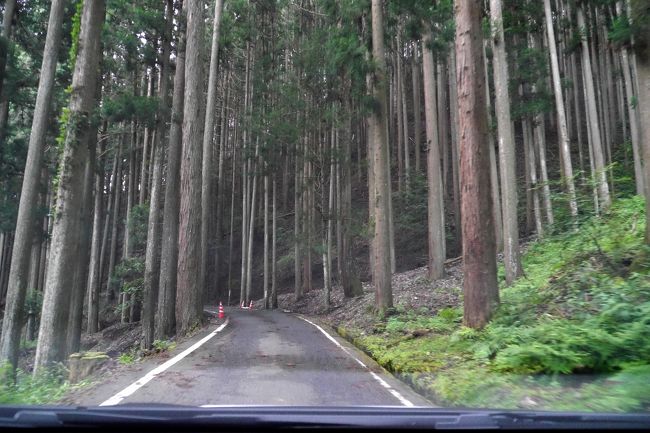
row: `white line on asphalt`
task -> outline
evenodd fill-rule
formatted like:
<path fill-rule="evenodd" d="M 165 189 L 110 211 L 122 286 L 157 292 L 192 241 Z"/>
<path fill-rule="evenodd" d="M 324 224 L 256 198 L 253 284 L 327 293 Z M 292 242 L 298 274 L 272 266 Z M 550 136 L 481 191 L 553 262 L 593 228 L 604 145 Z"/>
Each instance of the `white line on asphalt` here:
<path fill-rule="evenodd" d="M 299 315 L 296 316 L 314 326 L 338 347 L 342 350 L 364 368 L 367 369 L 371 376 L 381 384 L 385 388 L 405 406 L 412 407 L 415 405 L 403 396 L 389 384 L 377 374 L 370 370 L 368 366 L 357 358 L 334 338 L 321 327 L 309 320 Z"/>
<path fill-rule="evenodd" d="M 229 317 L 226 321 L 215 330 L 176 356 L 150 371 L 144 376 L 107 400 L 101 403 L 100 406 L 111 406 L 119 404 L 124 399 L 131 395 L 136 391 L 158 375 L 177 363 L 211 339 L 225 328 L 229 322 Z"/>

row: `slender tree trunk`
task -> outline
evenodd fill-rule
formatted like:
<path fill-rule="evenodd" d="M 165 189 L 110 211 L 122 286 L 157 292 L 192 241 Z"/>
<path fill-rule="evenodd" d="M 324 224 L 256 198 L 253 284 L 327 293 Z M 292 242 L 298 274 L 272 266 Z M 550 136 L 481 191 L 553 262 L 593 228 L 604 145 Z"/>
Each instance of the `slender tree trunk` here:
<path fill-rule="evenodd" d="M 329 309 L 331 302 L 331 279 L 332 257 L 333 216 L 335 211 L 334 202 L 335 180 L 335 167 L 334 152 L 336 149 L 336 143 L 334 130 L 332 130 L 332 146 L 330 150 L 330 163 L 329 186 L 327 224 L 325 241 L 326 247 L 324 256 L 324 283 L 326 295 L 326 305 Z"/>
<path fill-rule="evenodd" d="M 95 170 L 94 177 L 95 187 L 92 234 L 90 257 L 89 274 L 88 280 L 87 329 L 87 333 L 96 333 L 99 329 L 99 297 L 101 282 L 100 249 L 103 235 L 102 226 L 102 219 L 104 215 L 104 199 L 103 195 L 104 185 L 104 174 L 103 170 L 104 164 L 105 140 L 101 140 L 100 144 L 98 166 L 101 170 Z"/>
<path fill-rule="evenodd" d="M 494 134 L 490 133 L 489 139 L 490 176 L 493 199 L 493 215 L 495 226 L 496 249 L 498 253 L 503 251 L 503 229 L 502 210 L 499 186 L 499 171 L 497 167 Z M 487 117 L 488 125 L 492 125 L 492 111 L 490 93 L 488 73 L 487 57 L 484 57 L 485 86 L 487 110 Z M 484 46 L 484 51 L 487 47 L 487 42 Z"/>
<path fill-rule="evenodd" d="M 450 108 L 451 141 L 452 159 L 452 173 L 454 205 L 454 225 L 456 233 L 456 250 L 462 253 L 462 235 L 461 212 L 460 168 L 458 126 L 459 125 L 458 116 L 457 70 L 455 50 L 451 50 L 448 63 L 449 72 Z"/>
<path fill-rule="evenodd" d="M 545 19 L 547 28 L 548 45 L 550 53 L 553 82 L 560 137 L 560 149 L 562 164 L 564 171 L 564 179 L 568 194 L 570 212 L 573 218 L 577 217 L 578 209 L 577 205 L 570 151 L 570 145 L 568 135 L 566 117 L 557 51 L 553 26 L 553 20 L 551 11 L 550 0 L 544 0 Z"/>
<path fill-rule="evenodd" d="M 341 258 L 341 283 L 345 297 L 350 297 L 359 296 L 363 294 L 361 282 L 358 276 L 352 252 L 352 245 L 351 226 L 352 222 L 351 213 L 352 199 L 351 194 L 352 174 L 351 131 L 352 118 L 344 119 L 343 127 L 341 131 L 342 136 L 337 139 L 342 144 L 340 165 L 342 181 L 341 190 L 341 198 L 339 202 L 339 214 L 340 212 L 339 224 L 341 227 L 341 241 L 338 247 L 338 254 Z M 345 99 L 345 108 L 344 112 L 351 113 L 350 97 Z M 349 88 L 350 83 L 346 82 L 346 88 Z M 368 163 L 373 164 L 370 157 Z M 356 139 L 361 141 L 361 136 Z"/>
<path fill-rule="evenodd" d="M 312 285 L 312 274 L 311 270 L 312 260 L 312 232 L 313 228 L 312 217 L 312 195 L 313 189 L 311 171 L 311 161 L 307 158 L 310 141 L 310 134 L 308 134 L 305 141 L 305 145 L 304 153 L 305 157 L 303 160 L 303 182 L 305 186 L 304 197 L 302 201 L 303 208 L 302 212 L 303 220 L 302 224 L 304 239 L 304 252 L 302 256 L 303 260 L 302 267 L 303 265 L 303 293 L 311 291 Z"/>
<path fill-rule="evenodd" d="M 389 201 L 390 187 L 390 180 L 388 170 L 388 149 L 386 133 L 386 114 L 387 110 L 386 91 L 386 68 L 384 50 L 383 13 L 381 0 L 372 0 L 372 35 L 373 57 L 376 67 L 373 77 L 373 96 L 377 102 L 377 106 L 370 116 L 372 124 L 373 144 L 372 152 L 374 175 L 374 199 L 374 241 L 373 262 L 375 293 L 375 306 L 380 314 L 385 314 L 386 310 L 392 306 L 390 238 L 390 205 Z"/>
<path fill-rule="evenodd" d="M 528 117 L 525 117 L 522 122 L 524 137 L 524 145 L 527 149 L 526 156 L 526 162 L 530 174 L 531 184 L 531 190 L 535 227 L 537 235 L 541 239 L 544 235 L 540 202 L 539 187 L 537 181 L 536 156 L 534 140 L 531 123 Z"/>
<path fill-rule="evenodd" d="M 228 292 L 227 305 L 231 305 L 232 285 L 232 265 L 233 259 L 234 237 L 234 224 L 235 202 L 235 184 L 236 176 L 235 178 L 236 171 L 235 169 L 237 160 L 235 146 L 238 138 L 235 134 L 235 139 L 233 139 L 232 152 L 231 186 L 230 224 L 229 248 L 228 271 Z"/>
<path fill-rule="evenodd" d="M 437 127 L 439 131 L 439 138 L 442 161 L 442 183 L 443 201 L 448 203 L 447 199 L 451 196 L 452 190 L 449 183 L 450 177 L 450 168 L 449 164 L 450 158 L 449 131 L 448 100 L 447 95 L 448 83 L 449 81 L 445 62 L 440 59 L 436 62 L 437 73 L 438 77 L 437 82 L 437 107 L 438 111 L 437 116 Z"/>
<path fill-rule="evenodd" d="M 627 49 L 624 45 L 621 49 L 621 59 L 625 88 L 630 126 L 630 131 L 633 154 L 636 188 L 637 195 L 645 196 L 644 177 L 641 147 L 640 142 L 638 109 L 636 111 L 633 104 L 634 96 L 634 89 L 633 82 L 630 71 L 630 62 Z M 624 13 L 622 9 L 622 3 L 620 0 L 616 5 L 617 13 L 620 15 Z"/>
<path fill-rule="evenodd" d="M 433 280 L 444 277 L 445 245 L 444 199 L 442 188 L 442 182 L 440 162 L 440 147 L 437 124 L 437 117 L 436 84 L 434 80 L 434 66 L 433 55 L 429 46 L 432 37 L 431 30 L 427 30 L 422 41 L 425 108 L 427 143 L 427 169 L 428 209 L 428 277 Z"/>
<path fill-rule="evenodd" d="M 140 205 L 144 204 L 147 200 L 149 188 L 148 179 L 148 175 L 151 165 L 149 165 L 150 160 L 148 156 L 150 152 L 155 152 L 150 145 L 153 134 L 151 128 L 147 125 L 145 128 L 144 133 L 141 165 L 140 174 L 140 190 L 138 204 Z M 155 71 L 155 67 L 150 69 L 148 73 L 145 73 L 146 91 L 147 98 L 152 98 L 154 93 Z M 157 50 L 157 44 L 152 44 L 156 52 Z"/>
<path fill-rule="evenodd" d="M 35 221 L 46 132 L 50 115 L 50 111 L 58 53 L 61 38 L 65 1 L 61 0 L 52 0 L 47 33 L 31 132 L 16 224 L 15 237 L 17 241 L 12 252 L 11 264 L 0 344 L 0 363 L 7 361 L 15 368 L 17 364 L 20 333 L 23 319 L 22 312 L 27 290 L 26 286 L 29 267 L 30 249 L 33 239 L 33 229 Z M 15 5 L 15 1 L 6 1 L 5 6 L 5 20 L 11 20 L 11 10 Z M 4 73 L 3 53 L 0 53 L 0 73 Z M 4 20 L 3 37 L 9 23 Z M 0 75 L 0 94 L 3 79 Z"/>
<path fill-rule="evenodd" d="M 582 108 L 581 110 L 580 104 L 578 80 L 579 75 L 577 70 L 576 59 L 576 54 L 572 53 L 570 56 L 570 66 L 572 81 L 573 98 L 574 104 L 574 110 L 576 122 L 576 133 L 579 157 L 579 167 L 581 179 L 583 182 L 584 180 L 583 133 Z M 570 111 L 570 106 L 568 108 Z"/>
<path fill-rule="evenodd" d="M 340 143 L 340 128 L 335 128 L 335 149 L 337 150 L 336 165 L 336 179 L 335 186 L 336 214 L 334 217 L 336 221 L 336 245 L 337 251 L 336 255 L 337 271 L 337 276 L 338 282 L 342 285 L 343 264 L 342 260 L 343 256 L 342 250 L 343 238 L 342 215 L 341 209 L 342 205 L 342 198 L 343 192 L 342 185 L 342 170 L 341 163 L 344 158 Z"/>
<path fill-rule="evenodd" d="M 387 155 L 385 159 L 386 163 L 387 176 L 388 180 L 388 190 L 387 194 L 388 204 L 388 220 L 389 240 L 389 244 L 390 270 L 391 274 L 396 272 L 395 234 L 393 205 L 392 200 L 392 191 L 390 163 L 389 157 L 387 151 Z M 388 149 L 388 143 L 387 146 Z"/>
<path fill-rule="evenodd" d="M 302 223 L 302 195 L 301 159 L 299 154 L 302 147 L 299 143 L 296 147 L 294 187 L 294 273 L 294 295 L 296 301 L 302 298 L 303 294 L 302 277 L 301 267 L 302 255 L 301 247 L 302 239 Z"/>
<path fill-rule="evenodd" d="M 277 281 L 276 264 L 277 260 L 276 256 L 277 242 L 276 236 L 277 230 L 277 224 L 276 185 L 276 178 L 274 173 L 272 179 L 272 237 L 271 270 L 271 296 L 270 307 L 274 309 L 278 308 L 277 289 Z"/>
<path fill-rule="evenodd" d="M 111 233 L 111 245 L 109 251 L 109 261 L 107 273 L 107 285 L 108 299 L 113 300 L 118 297 L 117 288 L 112 282 L 112 278 L 117 258 L 118 226 L 118 222 L 121 204 L 122 180 L 122 147 L 125 140 L 125 134 L 121 135 L 116 155 L 115 186 L 115 190 L 113 204 L 113 209 Z"/>
<path fill-rule="evenodd" d="M 599 198 L 602 208 L 606 209 L 610 206 L 611 201 L 605 169 L 605 162 L 603 152 L 597 107 L 589 50 L 589 46 L 587 40 L 583 38 L 581 43 L 582 47 L 582 63 L 584 75 L 584 83 L 586 94 L 586 100 L 588 119 L 588 124 L 591 130 L 591 143 L 594 160 L 594 167 L 595 171 L 592 172 L 597 185 Z M 577 11 L 578 21 L 578 27 L 581 29 L 585 28 L 585 22 L 582 7 L 578 7 Z"/>
<path fill-rule="evenodd" d="M 540 111 L 534 117 L 533 127 L 534 131 L 535 148 L 538 153 L 539 166 L 541 181 L 541 193 L 548 225 L 554 225 L 554 215 L 551 200 L 551 195 L 548 176 L 546 158 L 546 140 L 545 117 L 544 113 Z M 530 46 L 535 50 L 539 50 L 539 43 L 537 37 L 529 34 L 528 39 Z M 538 94 L 537 84 L 532 84 L 532 90 L 533 94 Z M 567 104 L 570 113 L 571 104 Z"/>
<path fill-rule="evenodd" d="M 589 145 L 588 146 L 588 152 L 590 172 L 595 174 L 595 166 L 593 148 L 592 144 L 593 142 L 592 133 L 593 135 L 593 130 L 587 125 L 587 136 Z M 594 211 L 597 215 L 600 211 L 599 198 L 597 186 L 595 182 L 590 182 L 592 190 L 592 194 L 594 205 Z M 585 103 L 586 105 L 587 95 L 587 91 L 586 86 L 583 86 L 583 92 Z M 587 111 L 586 116 L 587 124 L 589 123 L 590 119 L 589 113 Z M 582 71 L 582 78 L 583 82 L 585 81 L 584 68 Z"/>
<path fill-rule="evenodd" d="M 7 58 L 9 49 L 9 39 L 12 29 L 12 23 L 16 7 L 16 0 L 6 0 L 4 4 L 4 10 L 3 19 L 0 28 L 1 28 L 0 33 L 0 99 L 3 94 L 3 87 L 7 62 Z M 1 130 L 0 134 L 2 134 Z"/>
<path fill-rule="evenodd" d="M 136 199 L 137 176 L 136 169 L 137 164 L 136 157 L 136 150 L 138 145 L 137 122 L 134 118 L 131 122 L 130 146 L 128 154 L 129 161 L 127 177 L 128 177 L 126 204 L 126 220 L 124 232 L 123 251 L 123 260 L 130 259 L 133 255 L 133 242 L 131 234 L 133 229 L 132 212 Z M 126 323 L 135 319 L 135 293 L 130 294 L 123 292 L 121 287 L 120 289 L 121 323 Z M 134 71 L 134 96 L 137 96 L 137 75 Z"/>
<path fill-rule="evenodd" d="M 253 173 L 251 198 L 249 206 L 250 212 L 247 230 L 248 232 L 246 250 L 245 254 L 247 255 L 246 264 L 246 285 L 245 300 L 247 304 L 252 300 L 252 268 L 254 236 L 256 203 L 258 178 L 257 173 L 257 167 L 259 155 L 259 139 L 256 139 L 255 153 L 252 170 Z"/>
<path fill-rule="evenodd" d="M 635 44 L 635 52 L 636 62 L 633 60 L 633 69 L 636 63 L 636 72 L 638 96 L 639 134 L 639 140 L 643 159 L 643 163 L 645 178 L 645 186 L 650 185 L 650 38 L 649 33 L 650 13 L 647 8 L 647 3 L 642 1 L 636 1 L 627 7 L 631 7 L 631 15 L 633 23 L 637 24 L 641 27 L 641 31 L 636 35 Z M 646 189 L 646 216 L 645 243 L 650 246 L 650 195 Z"/>
<path fill-rule="evenodd" d="M 84 166 L 88 156 L 87 139 L 90 132 L 90 116 L 95 104 L 95 88 L 101 51 L 100 46 L 102 24 L 105 16 L 105 4 L 103 0 L 84 1 L 78 51 L 73 77 L 69 108 L 69 119 L 67 124 L 56 204 L 56 216 L 54 222 L 49 263 L 34 368 L 35 373 L 54 362 L 63 360 L 66 355 L 65 348 L 66 328 L 68 316 L 69 289 L 73 283 L 77 236 L 79 230 L 81 201 L 83 197 L 83 185 L 79 180 L 83 175 Z"/>
<path fill-rule="evenodd" d="M 247 240 L 248 232 L 249 208 L 248 209 L 249 199 L 249 186 L 250 180 L 249 176 L 250 158 L 247 156 L 242 158 L 242 218 L 241 237 L 242 241 L 241 248 L 241 265 L 240 288 L 240 303 L 244 303 L 246 300 L 246 277 L 247 261 L 248 255 L 246 254 L 248 242 Z M 241 154 L 246 153 L 248 147 L 245 143 Z"/>
<path fill-rule="evenodd" d="M 149 209 L 147 243 L 145 257 L 144 291 L 143 295 L 142 336 L 141 347 L 148 350 L 153 343 L 155 334 L 155 322 L 156 302 L 159 290 L 162 236 L 162 175 L 164 159 L 164 149 L 161 143 L 163 138 L 166 118 L 170 103 L 168 96 L 169 90 L 169 62 L 174 14 L 173 0 L 167 0 L 165 9 L 166 21 L 162 41 L 162 48 L 160 66 L 160 77 L 159 96 L 160 106 L 157 113 L 154 133 L 153 148 L 154 156 L 151 187 L 151 195 Z"/>
<path fill-rule="evenodd" d="M 397 171 L 398 177 L 397 190 L 401 192 L 405 181 L 403 153 L 405 146 L 403 131 L 404 130 L 403 119 L 401 109 L 402 90 L 399 83 L 402 81 L 402 71 L 399 52 L 398 54 L 399 45 L 394 45 L 394 53 L 393 60 L 396 65 L 395 69 L 394 84 L 395 92 L 390 96 L 395 98 L 395 112 L 397 120 L 396 125 L 396 140 L 397 146 L 396 150 L 397 156 Z M 398 44 L 402 42 L 399 37 L 399 30 L 397 30 L 398 34 Z M 391 99 L 391 106 L 393 106 L 393 102 Z"/>
<path fill-rule="evenodd" d="M 483 138 L 488 134 L 485 95 L 485 84 L 483 66 L 483 51 L 480 19 L 481 1 L 456 0 L 454 5 L 456 21 L 456 37 L 455 48 L 457 59 L 458 106 L 461 182 L 462 218 L 464 278 L 463 288 L 464 298 L 464 325 L 474 328 L 482 328 L 489 320 L 499 299 L 496 275 L 495 239 L 492 212 L 492 197 L 490 185 L 489 159 L 487 143 Z"/>
<path fill-rule="evenodd" d="M 217 186 L 216 211 L 216 224 L 215 237 L 216 243 L 214 265 L 215 284 L 216 288 L 215 292 L 221 300 L 226 294 L 220 282 L 221 270 L 222 254 L 223 220 L 224 171 L 225 155 L 228 132 L 226 118 L 226 107 L 230 98 L 230 88 L 228 82 L 232 75 L 228 72 L 227 79 L 224 83 L 224 98 L 221 111 L 221 126 L 220 131 Z"/>
<path fill-rule="evenodd" d="M 510 111 L 510 99 L 508 89 L 509 79 L 506 49 L 504 38 L 502 10 L 501 0 L 490 0 L 490 9 L 491 23 L 494 30 L 492 44 L 494 55 L 493 59 L 494 71 L 495 99 L 495 109 L 497 118 L 500 178 L 501 182 L 504 258 L 506 284 L 511 285 L 522 273 L 521 263 L 519 251 L 519 231 L 517 213 L 518 206 L 516 176 L 516 160 L 514 139 Z"/>
<path fill-rule="evenodd" d="M 243 130 L 242 150 L 242 220 L 241 237 L 242 241 L 241 248 L 241 265 L 240 288 L 240 303 L 246 302 L 246 282 L 245 275 L 247 267 L 246 263 L 248 255 L 246 253 L 247 248 L 248 220 L 248 216 L 250 212 L 248 208 L 249 196 L 250 172 L 250 157 L 247 152 L 250 146 L 249 122 L 247 119 Z M 247 41 L 246 53 L 247 51 L 245 81 L 244 108 L 245 116 L 249 116 L 251 87 L 250 79 L 251 75 L 251 52 L 250 45 Z"/>
<path fill-rule="evenodd" d="M 405 184 L 407 189 L 410 189 L 411 179 L 411 166 L 410 157 L 409 134 L 408 117 L 407 104 L 406 87 L 405 83 L 406 79 L 406 68 L 405 66 L 401 68 L 403 73 L 399 82 L 400 90 L 401 110 L 403 130 L 404 156 L 404 160 Z M 400 67 L 402 64 L 402 57 L 398 55 L 398 60 Z M 403 45 L 400 44 L 400 50 Z"/>
<path fill-rule="evenodd" d="M 526 193 L 526 220 L 524 231 L 525 236 L 535 231 L 534 208 L 532 177 L 529 161 L 531 157 L 529 156 L 530 147 L 527 140 L 530 139 L 528 119 L 523 118 L 521 122 L 523 141 L 524 181 L 524 185 Z M 521 83 L 519 86 L 519 96 L 523 99 L 524 95 L 523 86 Z"/>
<path fill-rule="evenodd" d="M 536 117 L 535 130 L 535 134 L 537 142 L 537 150 L 539 154 L 540 171 L 542 184 L 542 194 L 547 221 L 549 225 L 554 225 L 554 214 L 552 206 L 548 174 L 547 175 L 546 152 L 546 145 L 544 117 L 543 113 L 539 113 Z"/>
<path fill-rule="evenodd" d="M 39 269 L 38 283 L 37 285 L 39 292 L 43 292 L 44 290 L 45 273 L 47 265 L 47 260 L 49 248 L 49 241 L 51 232 L 50 228 L 52 219 L 48 214 L 43 220 L 42 231 L 44 238 L 41 246 L 42 252 L 41 250 Z M 49 187 L 46 196 L 45 205 L 47 209 L 50 209 L 52 205 L 52 191 Z"/>
<path fill-rule="evenodd" d="M 176 300 L 176 327 L 179 334 L 185 334 L 201 322 L 203 306 L 201 271 L 201 204 L 201 177 L 202 143 L 204 120 L 201 115 L 203 89 L 201 49 L 203 38 L 203 1 L 195 0 L 186 0 L 187 10 L 187 40 L 185 74 L 184 115 L 182 133 L 181 185 L 180 204 L 178 274 Z"/>
<path fill-rule="evenodd" d="M 223 0 L 216 0 L 214 8 L 214 14 L 212 34 L 212 42 L 208 83 L 207 106 L 205 113 L 203 133 L 202 183 L 201 196 L 201 236 L 200 243 L 201 249 L 200 284 L 204 291 L 209 285 L 207 268 L 210 257 L 209 250 L 210 241 L 211 209 L 212 193 L 211 188 L 212 184 L 213 160 L 212 156 L 213 152 L 214 126 L 215 113 L 217 100 L 217 85 L 218 79 L 217 75 L 218 63 L 219 37 Z"/>
<path fill-rule="evenodd" d="M 5 269 L 5 256 L 6 256 L 5 252 L 6 234 L 0 231 L 0 305 L 4 310 L 6 298 L 6 293 L 4 285 L 5 272 L 9 273 Z"/>
<path fill-rule="evenodd" d="M 421 102 L 420 75 L 420 69 L 418 63 L 418 44 L 413 44 L 413 53 L 411 61 L 413 95 L 414 132 L 414 139 L 415 169 L 416 173 L 420 174 L 421 131 Z"/>
<path fill-rule="evenodd" d="M 67 353 L 75 353 L 79 351 L 83 319 L 84 296 L 88 288 L 89 264 L 89 253 L 92 233 L 91 214 L 91 206 L 93 202 L 93 195 L 94 177 L 96 169 L 96 144 L 98 136 L 98 128 L 96 124 L 91 124 L 91 130 L 86 143 L 89 153 L 85 169 L 83 181 L 83 192 L 79 240 L 76 246 L 78 255 L 75 261 L 76 266 L 69 312 L 67 336 Z M 97 104 L 101 101 L 101 93 L 96 94 Z M 100 78 L 96 84 L 96 89 L 100 89 Z M 102 77 L 98 73 L 98 78 Z"/>
<path fill-rule="evenodd" d="M 503 251 L 503 229 L 502 210 L 499 187 L 499 178 L 496 157 L 496 152 L 493 139 L 491 137 L 490 141 L 489 156 L 490 160 L 491 186 L 493 193 L 493 215 L 495 226 L 495 247 L 498 253 Z"/>
<path fill-rule="evenodd" d="M 30 267 L 27 287 L 31 290 L 36 291 L 42 291 L 42 286 L 39 285 L 40 281 L 41 258 L 43 251 L 43 246 L 46 240 L 47 232 L 47 217 L 42 217 L 35 220 L 34 231 L 30 256 Z M 40 192 L 38 202 L 38 206 L 43 209 L 47 209 L 48 192 Z M 43 181 L 40 186 L 47 185 L 49 178 L 47 169 L 43 167 L 41 170 L 41 177 Z"/>
<path fill-rule="evenodd" d="M 263 182 L 264 182 L 264 208 L 263 212 L 264 216 L 264 240 L 263 263 L 263 291 L 264 297 L 263 302 L 265 310 L 269 308 L 269 223 L 269 177 L 266 172 L 269 168 L 265 167 L 265 172 Z"/>
<path fill-rule="evenodd" d="M 5 274 L 9 274 L 9 270 L 6 270 L 6 262 L 8 261 L 6 248 L 8 241 L 8 236 L 5 232 L 0 232 L 0 306 L 5 307 L 6 295 L 5 284 L 4 286 Z"/>
<path fill-rule="evenodd" d="M 3 258 L 2 267 L 0 275 L 0 299 L 5 299 L 7 294 L 8 286 L 9 272 L 10 274 L 11 259 L 13 247 L 13 234 L 14 233 L 10 232 L 5 234 L 4 246 L 3 251 Z"/>

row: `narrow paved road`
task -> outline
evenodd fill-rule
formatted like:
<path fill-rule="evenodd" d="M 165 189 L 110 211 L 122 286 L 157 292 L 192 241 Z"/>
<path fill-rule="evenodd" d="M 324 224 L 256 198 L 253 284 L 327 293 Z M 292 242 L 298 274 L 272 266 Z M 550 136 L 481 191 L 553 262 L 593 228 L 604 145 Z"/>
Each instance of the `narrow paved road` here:
<path fill-rule="evenodd" d="M 275 311 L 227 309 L 229 320 L 225 328 L 172 366 L 152 376 L 151 370 L 160 365 L 151 364 L 131 373 L 132 378 L 125 377 L 97 387 L 79 403 L 87 405 L 108 404 L 155 403 L 195 405 L 347 405 L 432 406 L 429 402 L 415 393 L 406 385 L 387 373 L 369 358 L 330 331 L 318 327 L 294 315 Z M 206 332 L 174 351 L 173 356 L 199 341 L 210 332 Z M 125 394 L 123 389 L 136 390 L 124 398 L 114 397 Z M 141 380 L 148 372 L 151 379 L 143 385 Z"/>

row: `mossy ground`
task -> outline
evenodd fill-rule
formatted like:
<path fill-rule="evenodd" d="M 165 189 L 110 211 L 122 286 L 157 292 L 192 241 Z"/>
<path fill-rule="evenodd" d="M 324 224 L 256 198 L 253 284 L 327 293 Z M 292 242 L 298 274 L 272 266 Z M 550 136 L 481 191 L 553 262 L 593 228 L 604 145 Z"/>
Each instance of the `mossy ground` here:
<path fill-rule="evenodd" d="M 650 254 L 650 249 L 642 244 L 645 224 L 644 203 L 640 197 L 617 200 L 607 215 L 585 219 L 576 230 L 550 236 L 531 245 L 523 257 L 524 276 L 509 288 L 501 281 L 501 304 L 490 324 L 484 330 L 476 331 L 462 326 L 462 307 L 446 308 L 433 315 L 401 310 L 384 320 L 378 321 L 373 332 L 368 333 L 349 325 L 338 330 L 388 369 L 412 383 L 442 406 L 482 407 L 512 409 L 565 410 L 617 412 L 650 410 Z"/>

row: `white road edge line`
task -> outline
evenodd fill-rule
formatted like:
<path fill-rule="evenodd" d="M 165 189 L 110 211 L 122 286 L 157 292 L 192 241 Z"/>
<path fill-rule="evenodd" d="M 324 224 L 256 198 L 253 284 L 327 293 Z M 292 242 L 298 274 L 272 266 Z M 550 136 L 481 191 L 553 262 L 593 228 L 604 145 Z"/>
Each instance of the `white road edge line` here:
<path fill-rule="evenodd" d="M 305 318 L 299 315 L 296 316 L 314 326 L 338 347 L 342 350 L 369 372 L 369 374 L 385 388 L 406 407 L 414 407 L 414 404 L 403 396 L 389 384 L 377 374 L 370 370 L 368 366 L 356 357 L 320 326 Z"/>
<path fill-rule="evenodd" d="M 144 376 L 121 391 L 100 404 L 99 406 L 113 406 L 118 404 L 154 378 L 158 375 L 177 363 L 211 339 L 218 333 L 222 331 L 229 323 L 229 318 L 227 318 L 225 322 L 212 332 L 188 348 L 171 359 L 150 371 Z"/>

